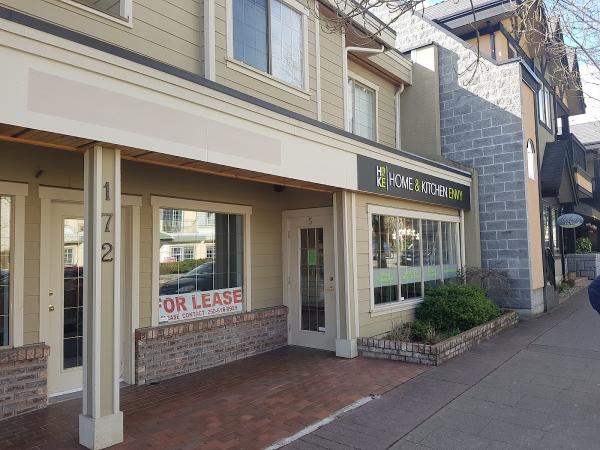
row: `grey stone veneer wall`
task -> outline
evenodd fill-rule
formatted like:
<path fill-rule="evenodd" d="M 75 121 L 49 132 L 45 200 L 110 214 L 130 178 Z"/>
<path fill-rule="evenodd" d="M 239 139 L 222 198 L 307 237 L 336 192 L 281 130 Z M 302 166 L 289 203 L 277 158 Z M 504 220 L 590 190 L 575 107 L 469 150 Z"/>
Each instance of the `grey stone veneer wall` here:
<path fill-rule="evenodd" d="M 438 45 L 439 52 L 441 153 L 444 157 L 476 168 L 479 174 L 480 227 L 482 267 L 505 270 L 511 279 L 511 293 L 497 299 L 502 307 L 523 310 L 539 310 L 540 303 L 543 311 L 543 297 L 531 291 L 530 282 L 528 239 L 539 239 L 539 236 L 528 236 L 527 211 L 525 192 L 525 170 L 521 113 L 521 68 L 518 60 L 498 66 L 481 57 L 478 68 L 473 72 L 477 54 L 471 46 L 430 21 L 414 15 L 407 15 L 395 25 L 397 36 L 396 45 L 402 52 L 433 43 Z"/>
<path fill-rule="evenodd" d="M 145 328 L 136 330 L 136 385 L 142 385 L 213 367 L 275 349 L 287 345 L 287 307 L 281 306 L 239 314 Z"/>
<path fill-rule="evenodd" d="M 567 272 L 575 272 L 577 277 L 586 277 L 589 279 L 593 279 L 600 275 L 600 253 L 591 253 L 587 254 L 569 254 L 565 255 L 567 266 Z"/>

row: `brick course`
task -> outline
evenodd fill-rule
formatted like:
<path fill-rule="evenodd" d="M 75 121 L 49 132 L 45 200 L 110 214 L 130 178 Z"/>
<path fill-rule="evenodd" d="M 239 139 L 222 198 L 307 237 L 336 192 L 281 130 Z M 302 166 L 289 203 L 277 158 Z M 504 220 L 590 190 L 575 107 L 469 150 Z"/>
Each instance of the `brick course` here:
<path fill-rule="evenodd" d="M 280 306 L 241 314 L 145 328 L 136 330 L 136 385 L 142 385 L 213 367 L 275 349 L 287 345 L 287 307 Z"/>
<path fill-rule="evenodd" d="M 34 344 L 15 348 L 0 349 L 0 420 L 12 417 L 46 407 L 47 403 L 47 362 L 50 348 L 44 344 Z"/>
<path fill-rule="evenodd" d="M 379 337 L 368 338 L 364 337 L 358 339 L 358 346 L 359 356 L 373 358 L 394 360 L 436 366 L 468 350 L 482 341 L 491 337 L 500 332 L 517 324 L 519 319 L 518 315 L 515 311 L 505 313 L 496 319 L 485 324 L 473 328 L 439 343 L 433 345 L 389 340 Z"/>

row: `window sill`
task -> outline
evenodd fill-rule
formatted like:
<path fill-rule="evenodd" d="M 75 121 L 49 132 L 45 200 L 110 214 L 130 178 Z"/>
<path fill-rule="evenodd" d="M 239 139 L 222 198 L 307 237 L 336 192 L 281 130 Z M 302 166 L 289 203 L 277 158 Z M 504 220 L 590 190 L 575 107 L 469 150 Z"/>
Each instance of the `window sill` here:
<path fill-rule="evenodd" d="M 280 80 L 249 65 L 229 57 L 226 60 L 226 64 L 227 68 L 234 70 L 258 80 L 297 96 L 305 100 L 311 100 L 310 91 L 302 89 Z"/>
<path fill-rule="evenodd" d="M 132 14 L 130 12 L 129 17 L 119 17 L 103 12 L 91 7 L 85 5 L 74 0 L 61 0 L 62 2 L 70 5 L 77 8 L 88 12 L 111 21 L 118 24 L 125 26 L 129 28 L 133 28 Z"/>
<path fill-rule="evenodd" d="M 538 119 L 538 123 L 549 132 L 552 134 L 553 134 L 553 131 L 551 127 L 550 127 L 544 122 Z"/>
<path fill-rule="evenodd" d="M 423 298 L 415 299 L 397 302 L 388 305 L 376 306 L 370 309 L 370 317 L 375 317 L 396 312 L 399 312 L 413 309 L 421 303 L 423 302 Z"/>

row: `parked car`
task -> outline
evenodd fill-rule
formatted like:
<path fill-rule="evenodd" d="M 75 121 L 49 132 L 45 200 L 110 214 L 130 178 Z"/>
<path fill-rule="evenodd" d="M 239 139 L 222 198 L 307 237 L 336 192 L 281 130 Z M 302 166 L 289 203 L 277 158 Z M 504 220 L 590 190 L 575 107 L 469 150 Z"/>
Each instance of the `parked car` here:
<path fill-rule="evenodd" d="M 212 261 L 201 264 L 188 272 L 173 280 L 168 281 L 162 284 L 159 288 L 159 295 L 169 295 L 186 293 L 198 291 L 206 291 L 213 290 L 214 283 L 213 279 L 214 269 L 214 262 Z"/>

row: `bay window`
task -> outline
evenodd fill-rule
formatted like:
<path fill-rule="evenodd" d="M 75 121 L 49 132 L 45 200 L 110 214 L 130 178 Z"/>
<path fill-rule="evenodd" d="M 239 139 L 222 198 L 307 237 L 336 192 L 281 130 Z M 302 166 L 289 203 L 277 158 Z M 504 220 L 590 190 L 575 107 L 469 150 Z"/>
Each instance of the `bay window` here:
<path fill-rule="evenodd" d="M 268 74 L 295 87 L 305 88 L 305 19 L 303 14 L 282 0 L 232 0 L 233 18 L 233 57 L 237 60 Z"/>
<path fill-rule="evenodd" d="M 0 347 L 9 345 L 10 301 L 11 279 L 10 275 L 11 271 L 11 239 L 12 229 L 11 206 L 11 197 L 5 196 L 0 196 Z"/>
<path fill-rule="evenodd" d="M 371 269 L 373 293 L 372 303 L 374 308 L 387 306 L 408 301 L 416 301 L 422 299 L 426 289 L 444 282 L 455 282 L 459 280 L 458 272 L 460 268 L 459 239 L 459 220 L 445 216 L 438 218 L 433 215 L 423 218 L 403 216 L 401 212 L 394 214 L 387 211 L 381 214 L 377 211 L 371 214 L 371 250 L 372 258 Z"/>
<path fill-rule="evenodd" d="M 348 111 L 349 131 L 359 136 L 375 141 L 377 140 L 377 119 L 376 121 L 377 94 L 376 90 L 350 77 L 348 81 L 349 96 L 348 94 L 349 104 Z"/>

